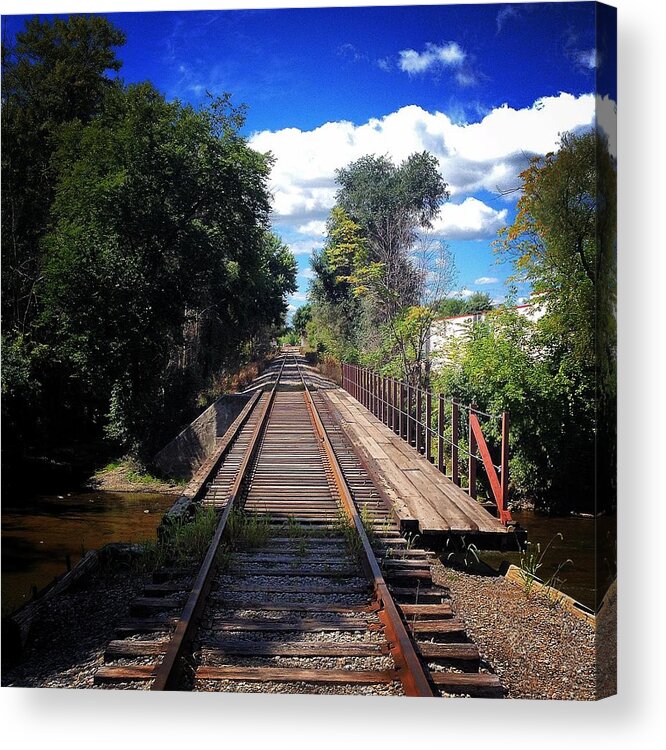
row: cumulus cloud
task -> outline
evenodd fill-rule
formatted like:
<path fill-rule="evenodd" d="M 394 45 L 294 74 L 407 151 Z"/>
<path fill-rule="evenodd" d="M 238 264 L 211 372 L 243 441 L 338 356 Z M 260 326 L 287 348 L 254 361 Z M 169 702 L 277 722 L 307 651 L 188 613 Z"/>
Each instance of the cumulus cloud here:
<path fill-rule="evenodd" d="M 481 277 L 476 279 L 474 283 L 478 285 L 487 285 L 499 283 L 499 279 L 495 277 Z"/>
<path fill-rule="evenodd" d="M 301 234 L 320 237 L 326 235 L 326 222 L 323 220 L 312 220 L 297 227 L 297 232 Z"/>
<path fill-rule="evenodd" d="M 501 214 L 475 199 L 458 202 L 461 198 L 482 190 L 494 192 L 499 188 L 512 188 L 519 184 L 518 174 L 524 169 L 530 156 L 556 150 L 562 132 L 593 126 L 595 114 L 595 97 L 591 94 L 578 96 L 562 93 L 557 96 L 541 98 L 530 107 L 517 109 L 504 105 L 493 109 L 477 123 L 456 122 L 444 112 L 429 112 L 415 105 L 407 106 L 380 118 L 373 118 L 359 125 L 346 121 L 329 122 L 308 132 L 295 128 L 254 133 L 250 145 L 262 152 L 271 151 L 277 159 L 271 174 L 274 223 L 312 229 L 325 220 L 336 199 L 335 170 L 369 154 L 386 154 L 398 164 L 415 151 L 428 150 L 437 158 L 442 175 L 449 185 L 454 203 L 446 204 L 439 225 L 449 227 L 460 226 L 465 237 L 470 237 L 474 225 L 486 236 L 501 220 Z M 611 101 L 599 103 L 599 119 L 610 120 Z M 455 216 L 466 221 L 455 225 Z"/>
<path fill-rule="evenodd" d="M 440 66 L 447 67 L 455 67 L 461 65 L 465 60 L 466 54 L 457 42 L 448 42 L 439 46 L 432 43 L 427 43 L 425 49 L 421 52 L 411 49 L 407 49 L 399 51 L 399 60 L 398 65 L 401 70 L 411 75 L 423 73 L 432 68 Z"/>
<path fill-rule="evenodd" d="M 508 210 L 504 209 L 497 211 L 474 197 L 468 197 L 461 203 L 447 203 L 443 205 L 439 214 L 433 223 L 433 234 L 450 240 L 482 239 L 494 236 L 500 228 L 506 224 Z"/>

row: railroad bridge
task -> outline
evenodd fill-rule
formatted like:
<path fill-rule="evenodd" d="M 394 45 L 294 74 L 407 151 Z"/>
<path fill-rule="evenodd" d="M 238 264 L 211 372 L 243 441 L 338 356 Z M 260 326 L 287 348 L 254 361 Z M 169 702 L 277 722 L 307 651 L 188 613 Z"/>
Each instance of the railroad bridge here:
<path fill-rule="evenodd" d="M 508 418 L 498 414 L 503 445 L 494 464 L 480 421 L 496 418 L 471 408 L 461 416 L 461 404 L 447 404 L 428 393 L 345 364 L 341 388 L 307 366 L 298 349 L 286 346 L 259 380 L 248 389 L 244 405 L 175 505 L 162 537 L 166 542 L 204 514 L 214 514 L 215 532 L 202 560 L 178 559 L 165 541 L 167 554 L 118 630 L 95 677 L 96 684 L 169 689 L 396 694 L 431 696 L 456 694 L 502 696 L 503 688 L 456 617 L 447 588 L 432 581 L 435 553 L 423 547 L 423 541 L 454 538 L 482 546 L 503 546 L 514 536 L 506 503 Z M 476 500 L 477 463 L 486 470 L 496 509 L 496 516 Z M 465 448 L 469 470 L 465 490 L 458 470 L 459 451 Z M 469 429 L 469 442 L 459 441 L 461 425 Z"/>

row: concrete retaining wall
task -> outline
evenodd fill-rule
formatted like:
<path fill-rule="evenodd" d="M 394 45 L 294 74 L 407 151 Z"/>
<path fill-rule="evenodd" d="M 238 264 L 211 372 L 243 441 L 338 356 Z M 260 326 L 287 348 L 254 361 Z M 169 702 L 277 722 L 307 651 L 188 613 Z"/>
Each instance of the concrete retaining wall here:
<path fill-rule="evenodd" d="M 227 429 L 236 418 L 253 394 L 225 394 L 209 407 L 176 437 L 154 456 L 153 464 L 166 475 L 176 477 L 191 477 L 216 447 L 219 438 L 223 436 Z"/>

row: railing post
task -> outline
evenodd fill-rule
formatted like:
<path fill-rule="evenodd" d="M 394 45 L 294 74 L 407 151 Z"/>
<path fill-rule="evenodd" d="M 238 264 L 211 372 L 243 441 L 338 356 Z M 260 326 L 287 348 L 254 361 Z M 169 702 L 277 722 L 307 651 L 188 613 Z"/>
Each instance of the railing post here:
<path fill-rule="evenodd" d="M 414 418 L 412 415 L 412 408 L 414 400 L 412 393 L 412 386 L 407 383 L 407 441 L 408 445 L 412 445 L 412 437 L 414 434 Z"/>
<path fill-rule="evenodd" d="M 460 487 L 459 464 L 458 446 L 459 434 L 459 406 L 456 402 L 452 400 L 452 436 L 451 459 L 452 481 Z"/>
<path fill-rule="evenodd" d="M 386 422 L 386 400 L 384 397 L 384 389 L 386 385 L 386 379 L 383 375 L 379 375 L 379 422 Z"/>
<path fill-rule="evenodd" d="M 469 408 L 470 412 L 469 425 L 469 459 L 468 472 L 469 494 L 472 499 L 477 499 L 476 482 L 476 472 L 477 468 L 476 463 L 476 457 L 477 447 L 476 438 L 472 426 L 472 422 L 471 418 L 472 412 L 475 408 L 475 404 L 471 404 Z"/>
<path fill-rule="evenodd" d="M 416 394 L 416 448 L 417 452 L 422 453 L 424 448 L 423 443 L 422 427 L 423 413 L 422 392 L 421 388 L 417 385 Z"/>
<path fill-rule="evenodd" d="M 394 380 L 389 376 L 387 379 L 387 425 L 392 431 L 393 427 L 393 403 L 392 398 L 393 388 L 392 384 Z"/>
<path fill-rule="evenodd" d="M 501 430 L 502 434 L 501 451 L 501 475 L 500 479 L 501 485 L 501 498 L 502 504 L 500 520 L 505 520 L 501 517 L 508 512 L 508 495 L 509 473 L 509 413 L 503 410 L 502 415 Z"/>
<path fill-rule="evenodd" d="M 394 377 L 393 382 L 393 429 L 396 434 L 399 428 L 399 414 L 398 410 L 399 406 L 398 393 L 398 381 Z"/>
<path fill-rule="evenodd" d="M 443 395 L 439 393 L 438 398 L 438 418 L 437 422 L 438 426 L 437 430 L 438 434 L 438 452 L 437 462 L 438 468 L 441 473 L 446 474 L 446 468 L 444 458 L 444 431 L 445 409 L 445 401 Z"/>
<path fill-rule="evenodd" d="M 400 412 L 398 415 L 398 435 L 400 435 L 400 438 L 404 440 L 405 436 L 405 385 L 401 380 L 400 382 L 399 388 L 400 392 L 400 398 L 399 402 Z"/>
<path fill-rule="evenodd" d="M 425 444 L 425 454 L 428 461 L 434 464 L 434 459 L 432 455 L 432 395 L 430 391 L 426 391 L 426 421 Z"/>
<path fill-rule="evenodd" d="M 374 403 L 373 412 L 376 418 L 378 417 L 379 409 L 379 376 L 376 372 L 373 375 L 373 383 Z"/>

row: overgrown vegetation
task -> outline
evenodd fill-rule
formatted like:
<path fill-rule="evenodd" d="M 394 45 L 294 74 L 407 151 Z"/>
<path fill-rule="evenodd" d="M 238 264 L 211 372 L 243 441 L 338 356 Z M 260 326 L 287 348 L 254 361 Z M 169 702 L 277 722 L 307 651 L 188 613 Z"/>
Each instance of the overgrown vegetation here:
<path fill-rule="evenodd" d="M 253 151 L 240 133 L 246 114 L 226 93 L 198 109 L 165 99 L 150 83 L 125 85 L 115 75 L 122 66 L 117 54 L 125 36 L 106 19 L 88 15 L 50 21 L 31 18 L 12 46 L 2 45 L 2 222 L 3 424 L 11 438 L 3 461 L 9 463 L 28 453 L 48 455 L 61 446 L 103 444 L 111 454 L 125 451 L 146 458 L 190 416 L 199 398 L 214 388 L 220 372 L 234 370 L 265 352 L 286 316 L 286 294 L 295 291 L 295 258 L 268 229 L 270 156 Z"/>
<path fill-rule="evenodd" d="M 338 172 L 338 199 L 330 215 L 324 249 L 315 256 L 306 329 L 309 343 L 332 372 L 338 361 L 356 362 L 390 376 L 428 385 L 436 392 L 495 415 L 507 409 L 511 419 L 510 497 L 550 512 L 598 512 L 615 508 L 616 338 L 615 310 L 616 260 L 616 166 L 605 137 L 595 129 L 581 134 L 563 134 L 559 150 L 542 158 L 535 157 L 520 175 L 518 211 L 513 223 L 501 231 L 495 245 L 498 261 L 512 263 L 515 272 L 511 282 L 529 283 L 534 291 L 532 319 L 518 313 L 512 292 L 505 303 L 495 307 L 488 295 L 477 293 L 465 300 L 449 294 L 456 272 L 445 244 L 429 241 L 427 231 L 448 193 L 437 167 L 428 154 L 414 155 L 397 167 L 384 157 L 366 157 Z M 434 317 L 486 312 L 461 338 L 450 337 L 444 351 L 433 353 L 437 367 L 432 369 L 426 346 Z M 493 452 L 497 450 L 499 425 L 492 422 L 483 426 Z M 605 469 L 594 477 L 597 465 Z"/>
<path fill-rule="evenodd" d="M 544 580 L 540 579 L 538 574 L 542 567 L 549 548 L 557 538 L 563 539 L 562 533 L 557 532 L 542 551 L 540 543 L 527 542 L 520 554 L 519 565 L 521 572 L 523 590 L 527 598 L 531 597 L 535 581 L 543 584 L 544 597 L 548 603 L 554 606 L 558 601 L 558 589 L 564 581 L 560 577 L 561 570 L 574 562 L 570 559 L 558 563 L 552 574 Z"/>

